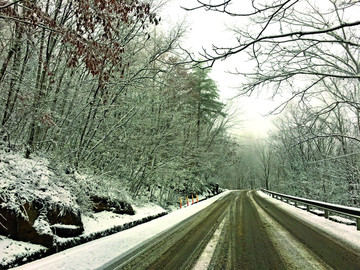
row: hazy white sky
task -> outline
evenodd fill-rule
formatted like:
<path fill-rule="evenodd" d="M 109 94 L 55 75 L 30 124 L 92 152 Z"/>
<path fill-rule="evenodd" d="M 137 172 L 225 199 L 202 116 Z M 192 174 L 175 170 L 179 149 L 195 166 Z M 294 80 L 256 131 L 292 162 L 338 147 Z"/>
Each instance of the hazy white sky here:
<path fill-rule="evenodd" d="M 271 118 L 264 116 L 277 104 L 255 96 L 247 98 L 243 97 L 229 100 L 238 94 L 236 88 L 240 86 L 242 77 L 233 75 L 226 73 L 236 68 L 252 68 L 245 60 L 236 56 L 231 57 L 224 61 L 216 62 L 210 75 L 218 84 L 222 101 L 226 101 L 232 104 L 233 110 L 237 110 L 236 116 L 234 122 L 241 123 L 232 128 L 231 133 L 243 135 L 252 134 L 256 136 L 265 136 L 271 125 Z M 184 11 L 181 6 L 188 7 L 192 7 L 197 4 L 195 0 L 174 0 L 165 7 L 161 17 L 163 27 L 172 27 L 185 19 L 188 26 L 186 37 L 183 41 L 183 47 L 195 53 L 200 52 L 205 48 L 210 51 L 212 44 L 229 46 L 229 44 L 236 44 L 235 38 L 231 32 L 227 30 L 227 26 L 231 26 L 235 24 L 240 23 L 238 18 L 235 19 L 227 15 L 200 10 L 189 12 Z"/>

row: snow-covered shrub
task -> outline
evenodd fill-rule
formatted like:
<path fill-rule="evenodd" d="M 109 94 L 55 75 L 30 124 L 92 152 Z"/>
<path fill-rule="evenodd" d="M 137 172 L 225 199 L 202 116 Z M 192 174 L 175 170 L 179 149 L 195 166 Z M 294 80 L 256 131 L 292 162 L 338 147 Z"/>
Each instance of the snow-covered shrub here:
<path fill-rule="evenodd" d="M 19 214 L 24 216 L 27 211 L 23 211 L 22 206 L 27 202 L 32 202 L 37 201 L 47 208 L 52 208 L 57 207 L 64 210 L 67 209 L 73 209 L 76 211 L 78 207 L 74 197 L 69 190 L 64 186 L 59 185 L 60 182 L 58 177 L 48 168 L 49 161 L 44 158 L 36 157 L 29 159 L 22 157 L 19 153 L 13 152 L 5 152 L 4 150 L 0 150 L 0 191 L 1 189 L 0 198 L 2 201 L 2 207 L 14 210 Z"/>

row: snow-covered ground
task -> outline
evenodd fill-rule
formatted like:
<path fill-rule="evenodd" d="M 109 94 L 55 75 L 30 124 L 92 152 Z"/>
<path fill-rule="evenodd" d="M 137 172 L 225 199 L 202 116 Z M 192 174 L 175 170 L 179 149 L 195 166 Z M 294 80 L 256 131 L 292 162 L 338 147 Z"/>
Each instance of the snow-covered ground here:
<path fill-rule="evenodd" d="M 140 207 L 132 206 L 136 214 L 134 215 L 122 215 L 106 211 L 98 212 L 100 213 L 95 213 L 91 216 L 82 215 L 82 219 L 84 226 L 84 233 L 89 235 L 97 232 L 102 231 L 134 221 L 141 220 L 144 218 L 156 215 L 167 212 L 163 208 L 155 204 L 150 203 Z"/>
<path fill-rule="evenodd" d="M 35 270 L 44 269 L 48 270 L 52 269 L 57 270 L 63 269 L 65 270 L 76 269 L 94 269 L 102 267 L 114 260 L 121 255 L 135 248 L 146 241 L 150 241 L 159 234 L 198 212 L 230 192 L 226 191 L 218 195 L 190 206 L 174 211 L 167 215 L 159 218 L 150 222 L 139 225 L 127 230 L 105 237 L 68 249 L 64 251 L 13 269 L 21 269 L 26 270 L 37 269 Z"/>
<path fill-rule="evenodd" d="M 106 211 L 104 211 L 87 215 L 82 214 L 82 221 L 84 225 L 84 231 L 81 236 L 73 238 L 67 238 L 55 237 L 57 244 L 63 244 L 67 242 L 71 242 L 77 239 L 90 239 L 97 234 L 103 235 L 110 234 L 106 232 L 113 229 L 120 231 L 123 227 L 132 226 L 134 222 L 142 222 L 143 220 L 166 214 L 168 212 L 158 205 L 152 203 L 148 203 L 140 206 L 132 205 L 136 213 L 135 215 L 122 215 Z M 22 261 L 26 262 L 29 256 L 45 252 L 46 248 L 40 245 L 37 245 L 25 242 L 17 241 L 8 238 L 4 236 L 0 236 L 0 265 L 6 266 L 12 263 L 18 258 L 23 258 Z M 170 212 L 175 211 L 180 207 L 172 205 Z M 199 199 L 205 199 L 205 196 L 199 196 Z M 193 206 L 190 201 L 190 207 L 195 207 L 195 205 Z M 182 207 L 186 209 L 186 204 Z"/>
<path fill-rule="evenodd" d="M 42 246 L 24 242 L 16 241 L 0 235 L 0 265 L 8 265 L 13 262 L 16 258 L 20 257 L 24 257 L 24 262 L 26 261 L 25 256 L 29 254 L 32 254 L 46 250 L 46 248 Z"/>
<path fill-rule="evenodd" d="M 266 194 L 258 190 L 258 194 L 265 199 L 289 212 L 293 215 L 305 221 L 313 226 L 318 228 L 334 238 L 339 240 L 339 242 L 343 243 L 355 250 L 358 250 L 360 255 L 360 231 L 357 231 L 356 226 L 350 226 L 342 223 L 336 222 L 330 220 L 312 213 L 308 212 L 305 210 L 294 206 L 273 198 Z M 331 216 L 335 219 L 343 221 L 346 219 L 335 216 Z"/>

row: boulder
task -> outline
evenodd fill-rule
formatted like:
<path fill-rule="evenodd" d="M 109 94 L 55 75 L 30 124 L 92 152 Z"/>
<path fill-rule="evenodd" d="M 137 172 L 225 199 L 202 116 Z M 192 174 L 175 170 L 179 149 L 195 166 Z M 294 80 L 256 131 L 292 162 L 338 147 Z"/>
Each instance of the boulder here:
<path fill-rule="evenodd" d="M 135 215 L 135 212 L 130 204 L 122 201 L 119 201 L 115 202 L 115 207 L 113 212 L 118 214 L 122 214 Z"/>
<path fill-rule="evenodd" d="M 21 213 L 16 212 L 15 210 L 4 207 L 4 202 L 0 200 L 0 234 L 16 240 L 28 242 L 42 245 L 46 247 L 51 247 L 53 244 L 54 236 L 49 229 L 49 233 L 40 232 L 34 228 L 34 223 L 39 217 L 45 206 L 40 202 L 36 201 L 24 203 L 21 207 Z M 72 237 L 80 235 L 83 231 L 83 224 L 81 220 L 81 216 L 79 212 L 75 212 L 68 210 L 61 209 L 60 206 L 56 206 L 51 209 L 46 209 L 44 213 L 46 217 L 45 218 L 54 234 L 55 234 L 61 237 Z M 56 224 L 54 230 L 52 226 Z"/>
<path fill-rule="evenodd" d="M 57 206 L 52 209 L 48 209 L 47 213 L 47 217 L 51 226 L 50 227 L 54 234 L 60 237 L 73 237 L 78 236 L 83 233 L 84 229 L 83 224 L 81 220 L 81 215 L 79 211 L 72 211 L 68 209 L 61 209 Z"/>
<path fill-rule="evenodd" d="M 121 214 L 135 215 L 135 212 L 130 204 L 126 202 L 118 200 L 111 200 L 107 198 L 103 197 L 95 196 L 91 196 L 90 198 L 93 204 L 93 211 L 97 212 L 106 211 L 110 211 L 114 213 Z"/>
<path fill-rule="evenodd" d="M 53 236 L 48 234 L 42 234 L 37 231 L 33 226 L 35 221 L 40 214 L 40 210 L 39 206 L 35 203 L 25 203 L 22 208 L 22 214 L 14 212 L 15 210 L 2 207 L 2 201 L 0 201 L 0 234 L 6 236 L 15 240 L 30 242 L 34 244 L 38 244 L 42 245 L 46 247 L 51 247 L 53 244 Z"/>
<path fill-rule="evenodd" d="M 50 226 L 51 229 L 54 234 L 60 237 L 65 237 L 63 238 L 71 237 L 75 237 L 81 234 L 84 230 L 85 229 L 81 226 L 71 225 L 57 224 L 55 224 Z"/>
<path fill-rule="evenodd" d="M 57 206 L 52 209 L 48 209 L 46 215 L 51 225 L 57 224 L 72 225 L 83 227 L 83 222 L 82 224 L 81 218 L 80 211 L 72 211 L 68 209 L 62 209 L 58 206 Z"/>

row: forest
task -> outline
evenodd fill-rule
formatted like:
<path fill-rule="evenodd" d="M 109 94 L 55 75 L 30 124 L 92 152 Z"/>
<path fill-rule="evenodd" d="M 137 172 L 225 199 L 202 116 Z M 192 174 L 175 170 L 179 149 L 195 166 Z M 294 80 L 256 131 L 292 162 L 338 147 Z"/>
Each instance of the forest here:
<path fill-rule="evenodd" d="M 3 148 L 20 151 L 27 158 L 37 155 L 45 155 L 56 166 L 62 165 L 68 173 L 78 172 L 99 176 L 112 186 L 127 189 L 134 197 L 145 192 L 151 197 L 155 193 L 165 200 L 176 194 L 203 191 L 234 163 L 237 143 L 225 133 L 228 120 L 225 105 L 218 100 L 217 84 L 208 76 L 209 70 L 183 63 L 186 55 L 179 53 L 178 45 L 184 30 L 180 27 L 167 33 L 157 27 L 162 19 L 155 14 L 161 3 L 132 1 L 88 0 L 74 1 L 66 0 L 26 1 L 1 1 L 0 6 L 0 92 L 1 144 Z"/>
<path fill-rule="evenodd" d="M 202 51 L 199 59 L 180 47 L 186 28 L 181 25 L 165 32 L 159 12 L 167 1 L 65 0 L 0 0 L 0 146 L 5 151 L 20 151 L 27 159 L 37 155 L 44 155 L 57 165 L 62 164 L 67 173 L 79 172 L 99 176 L 115 187 L 125 188 L 135 197 L 145 193 L 155 200 L 169 200 L 181 193 L 188 194 L 199 192 L 217 184 L 228 189 L 265 188 L 280 192 L 342 204 L 360 206 L 360 20 L 360 1 L 338 0 L 300 0 L 248 1 L 243 7 L 231 0 L 213 1 L 195 1 L 185 9 L 190 12 L 200 9 L 239 18 L 239 24 L 232 27 L 235 43 L 224 46 L 213 44 L 213 51 Z M 228 106 L 220 101 L 217 83 L 208 76 L 212 66 L 217 62 L 244 54 L 253 68 L 245 72 L 240 68 L 231 72 L 236 76 L 242 76 L 246 79 L 239 89 L 238 98 L 244 95 L 264 95 L 278 101 L 271 114 L 277 115 L 273 128 L 265 139 L 247 138 L 235 138 L 228 133 L 232 121 Z"/>

